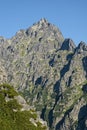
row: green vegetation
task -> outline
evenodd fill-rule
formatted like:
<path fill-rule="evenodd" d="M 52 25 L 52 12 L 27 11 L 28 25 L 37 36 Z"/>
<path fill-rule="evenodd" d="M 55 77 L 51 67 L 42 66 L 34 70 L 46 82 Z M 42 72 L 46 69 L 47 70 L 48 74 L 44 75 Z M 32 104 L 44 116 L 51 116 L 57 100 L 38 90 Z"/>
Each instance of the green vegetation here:
<path fill-rule="evenodd" d="M 11 85 L 4 83 L 6 84 L 1 84 L 0 87 L 0 93 L 3 94 L 5 95 L 3 96 L 8 96 L 9 98 L 13 98 L 13 97 L 18 95 L 18 93 L 14 90 L 13 86 L 9 86 Z"/>
<path fill-rule="evenodd" d="M 45 126 L 41 126 L 43 125 L 39 122 L 36 122 L 36 125 L 38 126 L 36 126 L 30 121 L 31 117 L 34 121 L 35 119 L 36 121 L 37 117 L 36 113 L 30 110 L 31 111 L 21 111 L 22 106 L 20 105 L 19 104 L 15 98 L 14 100 L 14 96 L 17 96 L 18 94 L 13 88 L 13 87 L 7 84 L 4 84 L 0 85 L 0 130 L 45 130 L 46 128 Z M 8 98 L 8 101 L 6 101 L 6 98 Z"/>

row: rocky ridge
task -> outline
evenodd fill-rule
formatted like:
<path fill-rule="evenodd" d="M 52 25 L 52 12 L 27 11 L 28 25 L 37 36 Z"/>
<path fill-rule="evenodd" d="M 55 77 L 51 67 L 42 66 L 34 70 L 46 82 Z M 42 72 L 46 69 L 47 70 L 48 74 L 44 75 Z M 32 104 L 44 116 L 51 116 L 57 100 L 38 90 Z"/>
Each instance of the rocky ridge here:
<path fill-rule="evenodd" d="M 87 98 L 86 100 L 87 92 L 87 44 L 81 41 L 77 47 L 76 46 L 73 41 L 73 40 L 69 38 L 65 39 L 60 31 L 57 27 L 50 23 L 45 19 L 41 19 L 40 21 L 32 25 L 32 26 L 25 30 L 21 30 L 17 32 L 15 36 L 10 39 L 6 39 L 2 37 L 0 37 L 0 67 L 0 79 L 3 79 L 2 82 L 6 82 L 12 84 L 18 92 L 22 93 L 26 101 L 32 106 L 40 113 L 40 117 L 47 122 L 50 130 L 85 130 L 87 127 L 87 114 L 85 114 L 87 109 L 86 102 L 87 104 Z"/>

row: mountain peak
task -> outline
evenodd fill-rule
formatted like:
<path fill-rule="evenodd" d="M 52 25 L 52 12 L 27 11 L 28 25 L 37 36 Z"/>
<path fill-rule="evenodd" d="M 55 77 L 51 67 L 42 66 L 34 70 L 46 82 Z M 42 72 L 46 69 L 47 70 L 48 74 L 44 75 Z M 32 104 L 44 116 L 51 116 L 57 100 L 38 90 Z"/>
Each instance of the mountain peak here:
<path fill-rule="evenodd" d="M 47 27 L 51 25 L 50 21 L 49 23 L 48 20 L 46 18 L 42 18 L 35 24 L 41 27 Z"/>
<path fill-rule="evenodd" d="M 87 46 L 85 42 L 81 41 L 76 49 L 77 50 L 80 52 L 87 51 Z"/>
<path fill-rule="evenodd" d="M 76 130 L 85 130 L 85 121 L 87 124 L 87 46 L 82 40 L 76 48 L 74 42 L 70 38 L 64 39 L 59 29 L 54 25 L 50 23 L 43 17 L 39 22 L 37 22 L 27 29 L 18 31 L 15 36 L 8 40 L 6 40 L 2 37 L 0 37 L 0 82 L 2 83 L 11 84 L 17 91 L 21 93 L 29 104 L 29 106 L 33 106 L 34 110 L 37 111 L 41 118 L 47 122 L 49 129 L 54 130 L 72 130 L 70 129 Z M 18 115 L 17 117 L 17 121 L 15 119 L 17 112 L 19 115 L 19 111 L 12 114 L 12 110 L 9 116 L 9 112 L 11 104 L 7 104 L 4 99 L 3 105 L 0 101 L 0 110 L 2 118 L 0 116 L 0 130 L 3 122 L 4 130 L 6 129 L 4 121 L 8 122 L 13 128 L 17 122 L 17 126 L 22 122 L 26 122 L 26 120 L 36 123 L 36 126 L 34 130 L 44 129 L 42 128 L 38 128 L 38 124 L 40 127 L 40 123 L 37 124 L 35 121 L 28 118 L 22 120 L 20 114 L 19 124 L 18 123 Z M 7 88 L 2 86 L 0 90 L 0 94 L 1 100 L 5 95 L 6 101 L 15 93 L 9 92 Z M 19 129 L 26 130 L 24 123 L 21 128 L 19 126 L 14 128 L 15 129 L 19 128 Z M 12 119 L 10 123 L 8 121 L 12 116 Z M 2 108 L 8 108 L 9 105 L 8 111 Z M 13 105 L 12 100 L 11 98 L 12 107 Z M 31 112 L 29 115 L 32 115 L 32 110 Z M 81 129 L 80 128 L 79 124 L 81 124 Z M 24 112 L 22 117 L 24 117 Z M 15 124 L 10 124 L 13 122 Z M 29 127 L 27 128 L 33 129 Z M 31 116 L 35 117 L 34 115 Z M 2 96 L 1 95 L 3 91 Z M 3 112 L 6 111 L 6 113 Z M 26 114 L 28 117 L 27 113 Z M 4 119 L 3 117 L 4 114 Z"/>
<path fill-rule="evenodd" d="M 48 23 L 48 20 L 45 18 L 41 18 L 39 22 L 42 23 Z"/>
<path fill-rule="evenodd" d="M 43 19 L 39 19 L 41 20 L 36 23 L 32 25 L 34 26 L 29 27 L 26 31 L 25 33 L 26 33 L 28 37 L 29 35 L 31 39 L 32 37 L 35 38 L 44 39 L 44 41 L 52 41 L 56 40 L 59 42 L 57 43 L 62 43 L 64 40 L 63 36 L 60 30 L 54 25 L 48 22 L 48 20 L 44 18 L 41 18 Z"/>

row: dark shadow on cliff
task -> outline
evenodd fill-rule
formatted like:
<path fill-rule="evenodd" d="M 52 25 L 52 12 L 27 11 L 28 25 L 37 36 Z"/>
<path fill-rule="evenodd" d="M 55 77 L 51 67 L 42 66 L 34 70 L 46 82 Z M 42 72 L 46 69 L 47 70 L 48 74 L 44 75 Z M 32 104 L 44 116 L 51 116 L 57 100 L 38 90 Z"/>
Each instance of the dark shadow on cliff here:
<path fill-rule="evenodd" d="M 53 91 L 57 93 L 59 93 L 60 87 L 60 80 L 58 80 L 54 85 Z"/>
<path fill-rule="evenodd" d="M 84 93 L 85 94 L 87 94 L 87 83 L 83 85 L 82 90 Z"/>
<path fill-rule="evenodd" d="M 52 128 L 53 120 L 53 109 L 51 109 L 48 115 L 49 125 L 50 128 Z"/>
<path fill-rule="evenodd" d="M 63 124 L 65 121 L 66 116 L 68 116 L 69 119 L 69 114 L 72 110 L 74 108 L 71 108 L 65 112 L 64 117 L 60 120 L 56 126 L 55 130 L 60 130 L 61 126 L 63 126 Z M 70 130 L 74 130 L 72 128 L 72 125 L 70 129 Z"/>
<path fill-rule="evenodd" d="M 81 107 L 78 115 L 78 122 L 76 130 L 87 130 L 87 122 L 86 124 L 87 120 L 87 105 L 83 105 L 85 106 Z"/>
<path fill-rule="evenodd" d="M 69 71 L 71 61 L 69 61 L 66 65 L 65 64 L 63 68 L 60 72 L 61 79 L 62 78 L 63 78 L 65 74 L 65 73 Z"/>
<path fill-rule="evenodd" d="M 46 106 L 42 109 L 40 117 L 44 120 L 45 120 L 45 118 Z"/>
<path fill-rule="evenodd" d="M 71 53 L 67 55 L 66 60 L 69 61 L 71 60 L 74 54 L 75 53 Z"/>
<path fill-rule="evenodd" d="M 83 67 L 86 73 L 86 76 L 85 76 L 87 79 L 87 56 L 82 59 Z"/>

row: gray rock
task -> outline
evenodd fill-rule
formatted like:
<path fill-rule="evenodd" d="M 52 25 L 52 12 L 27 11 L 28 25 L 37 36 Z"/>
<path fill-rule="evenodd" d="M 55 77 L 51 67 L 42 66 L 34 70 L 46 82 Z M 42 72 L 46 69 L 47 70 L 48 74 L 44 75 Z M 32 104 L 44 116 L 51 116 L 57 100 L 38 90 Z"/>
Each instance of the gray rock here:
<path fill-rule="evenodd" d="M 76 47 L 74 43 L 71 39 L 65 39 L 61 47 L 61 50 L 74 51 Z"/>
<path fill-rule="evenodd" d="M 86 101 L 86 96 L 82 89 L 82 86 L 86 85 L 87 79 L 87 45 L 83 42 L 82 42 L 76 47 L 74 43 L 71 39 L 66 39 L 64 40 L 63 36 L 59 29 L 57 27 L 50 23 L 45 19 L 41 19 L 40 21 L 36 23 L 32 26 L 25 30 L 21 30 L 17 32 L 15 36 L 8 40 L 2 37 L 0 37 L 0 81 L 1 83 L 6 82 L 12 84 L 17 91 L 22 93 L 24 95 L 25 99 L 25 100 L 21 97 L 17 97 L 19 101 L 19 103 L 23 105 L 23 110 L 26 110 L 33 106 L 36 110 L 40 112 L 41 114 L 42 119 L 47 121 L 48 125 L 52 130 L 56 129 L 57 130 L 68 130 L 73 129 L 75 130 L 76 128 L 75 124 L 77 123 L 78 126 L 78 115 L 81 107 L 82 108 L 86 104 L 85 99 Z M 30 105 L 26 105 L 26 100 L 29 104 Z M 84 119 L 84 120 L 86 124 L 86 119 Z"/>

